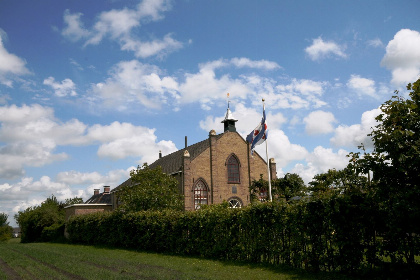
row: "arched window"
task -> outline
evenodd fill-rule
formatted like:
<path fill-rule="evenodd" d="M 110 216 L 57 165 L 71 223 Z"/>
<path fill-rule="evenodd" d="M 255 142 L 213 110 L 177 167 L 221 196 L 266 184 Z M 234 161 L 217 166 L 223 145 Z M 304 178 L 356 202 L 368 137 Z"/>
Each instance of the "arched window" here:
<path fill-rule="evenodd" d="M 229 207 L 232 208 L 241 208 L 243 204 L 242 205 L 242 201 L 239 198 L 235 197 L 228 199 Z"/>
<path fill-rule="evenodd" d="M 228 159 L 227 162 L 228 179 L 228 183 L 240 183 L 239 163 L 239 161 L 236 156 L 232 154 Z"/>
<path fill-rule="evenodd" d="M 194 187 L 194 208 L 195 210 L 200 209 L 201 205 L 207 205 L 208 203 L 208 190 L 207 186 L 203 180 L 199 179 L 196 183 Z"/>

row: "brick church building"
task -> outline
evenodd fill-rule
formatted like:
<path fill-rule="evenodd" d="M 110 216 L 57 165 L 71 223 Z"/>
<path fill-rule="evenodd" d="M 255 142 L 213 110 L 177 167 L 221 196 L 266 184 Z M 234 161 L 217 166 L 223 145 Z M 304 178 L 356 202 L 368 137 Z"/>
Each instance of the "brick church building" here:
<path fill-rule="evenodd" d="M 219 204 L 227 200 L 231 207 L 240 207 L 248 205 L 250 201 L 249 187 L 254 179 L 258 180 L 261 174 L 266 181 L 268 178 L 267 163 L 256 151 L 251 157 L 249 144 L 236 130 L 235 124 L 236 122 L 228 106 L 225 118 L 222 122 L 224 126 L 224 133 L 218 134 L 212 129 L 207 139 L 187 147 L 187 137 L 184 148 L 165 156 L 159 153 L 159 158 L 148 167 L 153 168 L 161 165 L 163 172 L 177 179 L 180 192 L 185 196 L 185 210 L 192 210 L 199 209 L 202 204 Z M 116 193 L 121 186 L 134 183 L 129 179 L 110 192 L 114 210 L 117 206 Z M 271 179 L 276 179 L 276 166 L 274 159 L 270 159 L 270 173 Z"/>
<path fill-rule="evenodd" d="M 185 209 L 189 211 L 199 209 L 201 205 L 219 204 L 226 201 L 233 207 L 242 207 L 250 204 L 250 194 L 249 187 L 254 179 L 258 180 L 262 173 L 263 179 L 268 180 L 267 162 L 256 152 L 250 154 L 250 145 L 236 130 L 235 124 L 236 122 L 228 106 L 225 118 L 222 122 L 224 126 L 224 133 L 216 134 L 215 130 L 211 130 L 207 139 L 189 146 L 185 137 L 185 148 L 164 156 L 160 152 L 158 160 L 149 165 L 150 169 L 161 165 L 163 172 L 175 178 L 178 182 L 179 191 L 183 194 Z M 99 189 L 95 190 L 95 194 L 83 204 L 70 205 L 66 207 L 66 221 L 70 216 L 101 211 L 112 211 L 118 207 L 117 192 L 123 186 L 135 183 L 130 178 L 110 192 L 110 187 L 105 185 L 103 193 L 99 193 Z M 276 179 L 276 164 L 272 157 L 269 163 L 269 167 L 271 179 Z"/>

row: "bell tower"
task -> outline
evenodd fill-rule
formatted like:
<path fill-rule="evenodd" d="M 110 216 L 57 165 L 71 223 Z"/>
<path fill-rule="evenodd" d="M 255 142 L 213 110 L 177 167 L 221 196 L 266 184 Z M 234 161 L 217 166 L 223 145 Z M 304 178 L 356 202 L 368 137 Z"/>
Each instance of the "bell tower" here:
<path fill-rule="evenodd" d="M 225 118 L 221 123 L 224 123 L 224 132 L 228 131 L 232 132 L 236 132 L 235 122 L 239 121 L 235 119 L 234 118 L 230 110 L 229 105 L 230 101 L 228 101 L 228 106 Z"/>

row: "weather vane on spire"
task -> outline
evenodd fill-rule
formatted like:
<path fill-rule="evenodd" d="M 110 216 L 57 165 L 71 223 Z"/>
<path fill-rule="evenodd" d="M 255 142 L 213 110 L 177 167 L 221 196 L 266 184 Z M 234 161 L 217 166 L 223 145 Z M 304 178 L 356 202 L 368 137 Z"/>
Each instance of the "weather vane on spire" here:
<path fill-rule="evenodd" d="M 231 94 L 227 93 L 228 105 L 228 109 L 229 107 L 229 102 L 230 104 L 229 95 Z"/>

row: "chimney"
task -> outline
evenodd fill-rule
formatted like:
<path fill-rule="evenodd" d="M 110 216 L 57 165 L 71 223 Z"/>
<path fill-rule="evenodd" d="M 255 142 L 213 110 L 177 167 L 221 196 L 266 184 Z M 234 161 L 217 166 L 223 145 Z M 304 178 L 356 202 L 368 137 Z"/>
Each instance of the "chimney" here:
<path fill-rule="evenodd" d="M 110 186 L 104 186 L 104 193 L 108 194 L 109 192 L 110 194 Z"/>
<path fill-rule="evenodd" d="M 94 189 L 94 195 L 98 195 L 100 190 L 98 189 Z"/>
<path fill-rule="evenodd" d="M 160 149 L 159 154 L 159 159 L 162 158 L 162 153 Z"/>
<path fill-rule="evenodd" d="M 188 147 L 187 142 L 187 136 L 185 136 L 185 148 L 187 148 Z"/>

